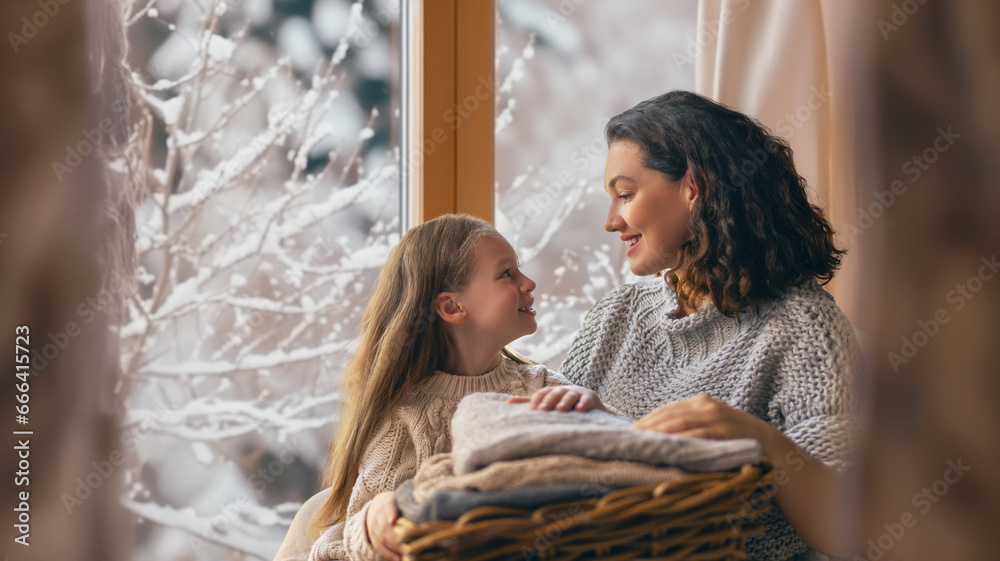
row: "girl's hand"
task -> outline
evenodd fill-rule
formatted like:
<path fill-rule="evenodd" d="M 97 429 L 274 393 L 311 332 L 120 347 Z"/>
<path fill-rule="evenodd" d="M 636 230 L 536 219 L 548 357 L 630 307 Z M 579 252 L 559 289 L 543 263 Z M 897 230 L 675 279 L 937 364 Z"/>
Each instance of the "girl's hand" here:
<path fill-rule="evenodd" d="M 399 516 L 394 493 L 390 491 L 380 493 L 373 498 L 369 507 L 366 518 L 366 528 L 370 542 L 378 553 L 391 561 L 400 561 L 401 557 L 400 542 L 392 528 Z"/>
<path fill-rule="evenodd" d="M 593 409 L 607 410 L 601 401 L 596 392 L 587 388 L 569 385 L 565 386 L 550 386 L 539 389 L 531 396 L 514 396 L 508 399 L 508 403 L 530 403 L 529 408 L 535 410 L 548 410 L 565 411 L 574 410 L 583 412 Z"/>
<path fill-rule="evenodd" d="M 705 394 L 701 394 L 663 405 L 636 421 L 633 426 L 640 429 L 700 438 L 723 440 L 726 439 L 751 438 L 758 440 L 763 445 L 769 444 L 771 434 L 775 429 L 762 420 L 748 413 L 732 408 L 728 404 L 714 399 Z"/>

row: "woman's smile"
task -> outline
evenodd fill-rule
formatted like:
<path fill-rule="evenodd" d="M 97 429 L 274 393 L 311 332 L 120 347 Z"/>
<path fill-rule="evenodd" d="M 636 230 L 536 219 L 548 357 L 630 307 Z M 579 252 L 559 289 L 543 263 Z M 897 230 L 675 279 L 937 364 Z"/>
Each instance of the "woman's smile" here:
<path fill-rule="evenodd" d="M 631 258 L 633 253 L 640 240 L 641 235 L 636 235 L 634 236 L 621 236 L 622 241 L 626 244 L 627 252 L 626 251 L 627 256 Z"/>

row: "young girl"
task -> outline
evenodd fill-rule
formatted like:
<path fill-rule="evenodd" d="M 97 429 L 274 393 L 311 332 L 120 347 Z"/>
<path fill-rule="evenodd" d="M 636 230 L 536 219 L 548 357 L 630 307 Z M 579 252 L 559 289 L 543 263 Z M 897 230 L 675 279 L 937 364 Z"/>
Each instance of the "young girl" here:
<path fill-rule="evenodd" d="M 276 559 L 300 559 L 315 536 L 308 559 L 400 559 L 399 544 L 391 528 L 398 517 L 393 491 L 404 481 L 413 477 L 419 465 L 431 455 L 451 451 L 450 420 L 462 396 L 479 391 L 526 396 L 545 386 L 567 384 L 561 376 L 520 356 L 505 345 L 536 330 L 532 293 L 535 283 L 519 271 L 517 256 L 507 241 L 485 221 L 466 215 L 445 215 L 410 230 L 390 254 L 382 269 L 362 322 L 360 345 L 344 371 L 347 399 L 324 479 L 329 489 L 312 498 L 299 511 Z M 578 410 L 596 402 L 596 394 L 583 388 L 569 393 Z M 305 539 L 302 525 L 309 523 L 309 540 Z"/>

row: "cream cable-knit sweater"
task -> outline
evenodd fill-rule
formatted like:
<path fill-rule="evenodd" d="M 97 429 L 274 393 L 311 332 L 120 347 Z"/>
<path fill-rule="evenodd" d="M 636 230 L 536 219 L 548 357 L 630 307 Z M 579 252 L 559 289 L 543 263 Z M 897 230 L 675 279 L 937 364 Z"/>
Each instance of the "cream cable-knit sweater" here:
<path fill-rule="evenodd" d="M 852 327 L 831 296 L 814 279 L 786 291 L 783 296 L 732 318 L 722 315 L 712 303 L 687 317 L 679 317 L 676 293 L 663 277 L 617 287 L 592 307 L 560 370 L 571 382 L 596 390 L 604 403 L 636 419 L 666 403 L 703 392 L 769 422 L 814 457 L 841 470 L 850 463 L 848 443 L 857 421 L 857 399 L 852 375 L 860 358 Z M 749 560 L 785 560 L 808 549 L 774 501 L 771 512 L 760 519 L 767 533 L 747 541 Z"/>
<path fill-rule="evenodd" d="M 496 368 L 480 376 L 461 376 L 438 372 L 424 383 L 393 411 L 376 432 L 365 453 L 349 503 L 347 520 L 328 528 L 313 545 L 306 538 L 309 522 L 318 511 L 328 493 L 324 491 L 310 499 L 297 514 L 275 559 L 286 561 L 308 559 L 317 561 L 329 559 L 376 560 L 384 559 L 375 552 L 367 538 L 365 523 L 369 502 L 380 492 L 394 490 L 406 480 L 414 477 L 418 467 L 430 456 L 451 451 L 450 421 L 460 400 L 470 393 L 489 392 L 528 396 L 544 386 L 567 384 L 566 379 L 541 365 L 522 366 L 504 357 Z"/>

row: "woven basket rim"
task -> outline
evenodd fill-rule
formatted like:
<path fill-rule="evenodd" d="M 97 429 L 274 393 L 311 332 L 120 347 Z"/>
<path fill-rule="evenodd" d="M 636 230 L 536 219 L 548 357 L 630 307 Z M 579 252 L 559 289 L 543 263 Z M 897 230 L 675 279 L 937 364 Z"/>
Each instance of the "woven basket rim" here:
<path fill-rule="evenodd" d="M 523 552 L 538 550 L 539 559 L 558 561 L 593 555 L 611 559 L 628 559 L 653 555 L 660 559 L 735 559 L 745 557 L 745 539 L 763 531 L 755 520 L 767 511 L 777 488 L 771 483 L 775 474 L 773 465 L 764 458 L 760 463 L 748 463 L 732 470 L 690 474 L 658 484 L 637 486 L 613 491 L 599 498 L 590 498 L 545 505 L 536 509 L 484 506 L 473 508 L 453 521 L 431 521 L 417 524 L 401 516 L 396 526 L 405 559 L 433 561 L 441 560 L 484 561 L 522 556 Z M 767 499 L 762 506 L 744 515 L 742 511 L 746 497 L 759 493 Z M 544 551 L 536 547 L 537 542 L 549 542 Z"/>

